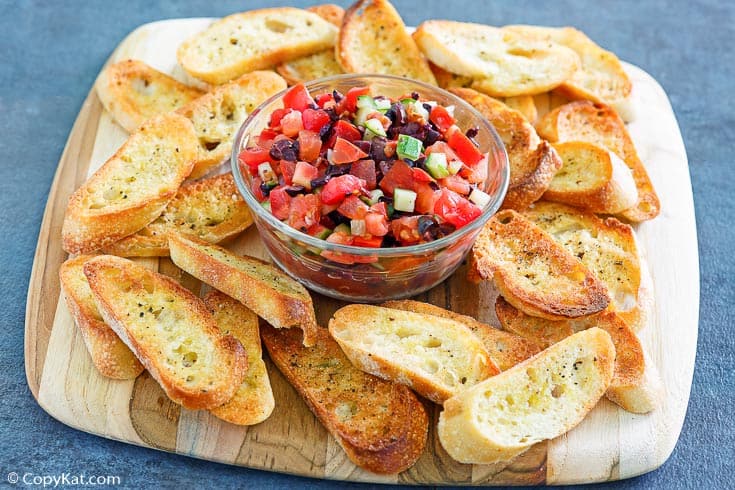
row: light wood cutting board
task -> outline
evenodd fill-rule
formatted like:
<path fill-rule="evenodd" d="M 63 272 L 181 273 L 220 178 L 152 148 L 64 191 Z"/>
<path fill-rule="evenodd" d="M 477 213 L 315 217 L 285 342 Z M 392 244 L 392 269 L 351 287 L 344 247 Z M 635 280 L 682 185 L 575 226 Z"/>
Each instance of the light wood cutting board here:
<path fill-rule="evenodd" d="M 560 484 L 607 481 L 632 477 L 656 469 L 670 456 L 682 427 L 689 396 L 696 348 L 699 295 L 698 253 L 692 194 L 686 153 L 673 111 L 664 90 L 651 76 L 634 66 L 627 65 L 637 101 L 637 118 L 628 127 L 661 199 L 661 216 L 636 228 L 654 282 L 656 303 L 641 339 L 662 375 L 666 393 L 661 408 L 650 415 L 636 415 L 623 411 L 605 399 L 571 432 L 550 442 L 538 444 L 509 464 L 488 466 L 459 464 L 450 459 L 440 446 L 433 429 L 440 409 L 431 406 L 431 428 L 426 451 L 414 467 L 396 476 L 378 476 L 356 468 L 271 363 L 267 360 L 276 403 L 273 416 L 255 427 L 238 427 L 222 421 L 205 412 L 189 411 L 169 401 L 155 381 L 145 373 L 133 381 L 114 381 L 101 377 L 93 367 L 81 337 L 59 295 L 58 268 L 66 257 L 61 247 L 61 226 L 67 199 L 86 177 L 103 163 L 127 137 L 104 110 L 93 91 L 87 97 L 69 137 L 51 189 L 39 237 L 29 288 L 26 319 L 25 352 L 27 379 L 32 392 L 42 408 L 58 420 L 77 429 L 134 444 L 235 465 L 319 478 L 410 484 Z M 110 61 L 134 57 L 190 83 L 176 62 L 175 51 L 180 41 L 207 26 L 211 19 L 178 19 L 143 25 L 128 36 L 113 54 Z M 494 296 L 488 286 L 468 284 L 462 267 L 452 278 L 418 298 L 493 323 Z M 199 292 L 200 284 L 177 269 L 168 259 L 143 259 L 148 266 L 179 278 L 190 288 Z M 235 251 L 266 257 L 254 226 L 231 246 Z M 323 326 L 340 303 L 315 295 L 318 319 Z"/>

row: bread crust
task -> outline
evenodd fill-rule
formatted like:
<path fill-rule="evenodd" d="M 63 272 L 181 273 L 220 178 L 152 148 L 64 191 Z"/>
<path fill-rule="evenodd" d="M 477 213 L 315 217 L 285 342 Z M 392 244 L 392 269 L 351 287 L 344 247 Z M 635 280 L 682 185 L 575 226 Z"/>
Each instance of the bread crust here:
<path fill-rule="evenodd" d="M 286 328 L 297 327 L 303 329 L 305 346 L 310 346 L 314 341 L 314 334 L 318 327 L 316 321 L 312 299 L 307 290 L 299 283 L 270 263 L 248 256 L 239 256 L 225 249 L 192 237 L 173 232 L 168 235 L 171 258 L 178 267 L 215 288 L 238 300 L 276 328 Z"/>
<path fill-rule="evenodd" d="M 103 321 L 95 303 L 93 295 L 83 271 L 83 264 L 94 255 L 81 255 L 65 261 L 61 266 L 59 272 L 61 290 L 67 306 L 72 317 L 79 328 L 93 363 L 101 375 L 113 379 L 123 380 L 134 379 L 145 369 L 133 353 L 110 327 Z"/>
<path fill-rule="evenodd" d="M 161 386 L 171 400 L 189 409 L 209 409 L 219 406 L 231 399 L 242 380 L 248 367 L 247 356 L 241 344 L 231 335 L 221 335 L 213 318 L 199 298 L 175 281 L 126 259 L 108 255 L 101 255 L 87 261 L 84 265 L 84 273 L 88 280 L 100 312 L 105 321 L 131 350 Z M 159 320 L 154 308 L 160 306 L 158 300 L 152 295 L 161 290 L 169 299 L 165 301 L 173 312 L 169 334 L 194 337 L 191 344 L 182 343 L 180 349 L 191 349 L 194 361 L 187 360 L 188 352 L 183 355 L 181 361 L 170 357 L 180 355 L 175 349 L 168 356 L 160 350 L 155 326 Z M 200 373 L 210 379 L 189 385 L 184 377 L 193 376 L 192 383 Z M 219 365 L 196 365 L 200 355 Z M 175 315 L 177 310 L 185 315 L 186 321 L 177 320 Z M 132 305 L 137 300 L 138 308 Z M 172 345 L 168 339 L 166 346 Z M 207 350 L 197 354 L 200 349 Z M 149 310 L 144 309 L 150 303 Z"/>
<path fill-rule="evenodd" d="M 191 123 L 184 117 L 171 113 L 151 118 L 142 126 L 70 197 L 64 218 L 62 229 L 63 249 L 69 253 L 80 254 L 95 251 L 139 230 L 158 217 L 191 171 L 196 153 L 196 140 Z"/>
<path fill-rule="evenodd" d="M 342 7 L 334 4 L 321 4 L 306 8 L 306 10 L 314 13 L 320 16 L 320 17 L 338 27 L 341 27 L 345 12 Z"/>

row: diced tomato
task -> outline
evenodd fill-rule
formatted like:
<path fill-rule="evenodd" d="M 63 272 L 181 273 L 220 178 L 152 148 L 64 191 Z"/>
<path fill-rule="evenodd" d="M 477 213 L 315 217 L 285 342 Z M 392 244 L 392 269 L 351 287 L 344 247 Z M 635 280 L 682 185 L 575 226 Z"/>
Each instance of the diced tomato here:
<path fill-rule="evenodd" d="M 316 102 L 319 107 L 324 108 L 331 102 L 334 102 L 334 98 L 332 94 L 330 93 L 324 93 L 326 94 L 321 94 L 316 97 Z"/>
<path fill-rule="evenodd" d="M 445 107 L 439 105 L 435 105 L 431 110 L 429 118 L 431 122 L 433 122 L 442 133 L 446 132 L 455 122 L 454 118 L 448 112 Z"/>
<path fill-rule="evenodd" d="M 386 236 L 390 229 L 387 218 L 384 214 L 376 212 L 368 212 L 365 217 L 366 227 L 366 232 L 371 235 L 378 237 Z"/>
<path fill-rule="evenodd" d="M 269 127 L 274 128 L 280 126 L 281 121 L 284 116 L 290 112 L 290 109 L 286 108 L 276 109 L 271 115 L 269 121 Z"/>
<path fill-rule="evenodd" d="M 261 148 L 268 150 L 270 149 L 274 140 L 278 135 L 278 132 L 269 128 L 265 128 L 258 136 L 257 141 L 257 145 Z"/>
<path fill-rule="evenodd" d="M 373 263 L 378 261 L 378 257 L 373 255 L 371 256 L 362 256 L 325 250 L 321 252 L 321 256 L 335 262 L 349 265 L 357 263 Z M 327 237 L 326 241 L 333 243 L 344 245 L 354 245 L 354 237 L 345 233 L 337 232 L 338 233 L 333 233 Z"/>
<path fill-rule="evenodd" d="M 449 175 L 449 176 L 438 181 L 440 186 L 447 188 L 459 194 L 466 195 L 470 194 L 470 186 L 467 180 L 462 177 L 458 175 Z"/>
<path fill-rule="evenodd" d="M 383 240 L 382 236 L 356 236 L 353 240 L 353 246 L 359 246 L 373 248 L 380 248 Z"/>
<path fill-rule="evenodd" d="M 339 203 L 331 204 L 327 204 L 322 201 L 321 209 L 322 215 L 326 215 L 334 211 L 339 207 Z"/>
<path fill-rule="evenodd" d="M 334 128 L 334 136 L 342 138 L 348 141 L 353 142 L 362 138 L 361 134 L 357 127 L 344 120 L 340 120 L 335 123 Z"/>
<path fill-rule="evenodd" d="M 448 162 L 460 160 L 456 153 L 448 146 L 446 142 L 442 141 L 437 141 L 426 149 L 425 153 L 427 156 L 434 152 L 443 153 L 445 154 Z"/>
<path fill-rule="evenodd" d="M 327 227 L 322 224 L 322 220 L 320 220 L 320 223 L 318 223 L 310 227 L 307 231 L 308 234 L 312 236 L 320 236 L 324 233 L 331 230 Z"/>
<path fill-rule="evenodd" d="M 384 176 L 379 185 L 384 192 L 392 195 L 396 187 L 408 190 L 413 190 L 415 185 L 412 168 L 402 161 L 396 161 L 390 169 Z"/>
<path fill-rule="evenodd" d="M 467 165 L 471 167 L 477 164 L 483 157 L 483 155 L 470 139 L 455 126 L 453 126 L 446 133 L 448 146 L 453 149 L 461 160 Z"/>
<path fill-rule="evenodd" d="M 282 131 L 284 135 L 293 138 L 297 136 L 299 132 L 304 129 L 301 112 L 295 111 L 291 111 L 282 118 L 280 124 L 281 122 Z"/>
<path fill-rule="evenodd" d="M 392 157 L 396 154 L 397 142 L 398 141 L 392 140 L 386 143 L 384 147 L 384 153 L 387 158 L 391 158 Z"/>
<path fill-rule="evenodd" d="M 321 149 L 322 142 L 319 136 L 316 132 L 307 129 L 299 131 L 298 135 L 299 151 L 299 159 L 310 162 L 315 161 L 319 156 Z"/>
<path fill-rule="evenodd" d="M 274 216 L 280 220 L 283 220 L 289 217 L 289 209 L 292 198 L 288 195 L 283 187 L 279 187 L 272 190 L 269 195 L 270 197 L 271 211 Z"/>
<path fill-rule="evenodd" d="M 308 108 L 312 107 L 315 103 L 308 91 L 302 82 L 290 88 L 283 96 L 283 102 L 285 107 L 297 110 L 298 111 L 303 111 Z"/>
<path fill-rule="evenodd" d="M 307 162 L 299 161 L 296 164 L 292 180 L 292 184 L 301 185 L 311 191 L 311 181 L 319 176 L 317 168 Z"/>
<path fill-rule="evenodd" d="M 354 236 L 344 232 L 334 232 L 325 240 L 331 243 L 334 243 L 342 245 L 352 245 Z"/>
<path fill-rule="evenodd" d="M 323 188 L 321 194 L 321 199 L 324 204 L 334 204 L 342 202 L 349 195 L 358 193 L 365 188 L 366 183 L 364 180 L 349 174 L 331 178 Z"/>
<path fill-rule="evenodd" d="M 284 179 L 285 184 L 289 186 L 293 184 L 293 177 L 295 170 L 296 166 L 296 162 L 287 161 L 282 159 L 279 163 L 280 171 Z"/>
<path fill-rule="evenodd" d="M 376 168 L 374 160 L 359 160 L 354 162 L 351 166 L 350 174 L 351 174 L 366 181 L 366 186 L 368 190 L 373 190 L 376 186 Z"/>
<path fill-rule="evenodd" d="M 349 90 L 343 99 L 338 103 L 337 108 L 337 113 L 340 114 L 345 111 L 347 112 L 354 113 L 357 109 L 357 97 L 364 95 L 368 95 L 370 92 L 370 88 L 367 86 L 363 87 L 357 87 L 349 89 Z"/>
<path fill-rule="evenodd" d="M 313 226 L 319 223 L 321 217 L 319 196 L 312 194 L 300 194 L 292 199 L 289 207 L 288 220 L 290 226 L 298 230 L 305 232 Z"/>
<path fill-rule="evenodd" d="M 337 209 L 338 212 L 351 219 L 364 219 L 370 207 L 362 201 L 355 195 L 351 195 L 346 198 Z"/>
<path fill-rule="evenodd" d="M 317 133 L 326 125 L 330 122 L 330 117 L 324 110 L 315 110 L 310 108 L 304 110 L 302 114 L 302 120 L 304 128 Z"/>
<path fill-rule="evenodd" d="M 421 183 L 416 186 L 417 198 L 415 204 L 415 211 L 422 214 L 432 214 L 434 211 L 434 206 L 440 195 L 441 191 L 435 190 L 427 183 Z"/>
<path fill-rule="evenodd" d="M 246 166 L 253 172 L 257 172 L 257 167 L 262 163 L 270 161 L 269 151 L 256 146 L 244 149 L 239 153 L 238 159 L 241 164 Z"/>
<path fill-rule="evenodd" d="M 452 191 L 447 189 L 443 189 L 441 195 L 435 204 L 434 213 L 438 215 L 447 222 L 453 225 L 458 229 L 464 226 L 480 216 L 482 210 L 467 199 Z"/>
<path fill-rule="evenodd" d="M 354 162 L 367 156 L 367 154 L 359 148 L 345 139 L 337 137 L 333 150 L 331 161 L 335 164 L 342 164 Z"/>
<path fill-rule="evenodd" d="M 260 202 L 266 201 L 267 197 L 263 192 L 260 186 L 262 183 L 262 179 L 256 175 L 252 180 L 251 185 L 251 190 L 255 198 Z"/>
<path fill-rule="evenodd" d="M 433 177 L 421 168 L 414 167 L 412 170 L 413 177 L 416 182 L 425 183 L 436 181 Z"/>
<path fill-rule="evenodd" d="M 391 227 L 395 238 L 403 244 L 408 244 L 420 242 L 421 238 L 418 229 L 418 224 L 419 216 L 408 216 L 395 219 L 391 222 Z"/>
<path fill-rule="evenodd" d="M 370 206 L 370 212 L 375 213 L 381 214 L 387 218 L 388 214 L 387 211 L 387 207 L 386 203 L 381 201 L 377 203 Z"/>
<path fill-rule="evenodd" d="M 471 183 L 484 184 L 488 176 L 488 157 L 486 153 L 480 162 L 473 167 L 464 167 L 460 170 L 459 175 L 467 179 L 467 181 Z"/>

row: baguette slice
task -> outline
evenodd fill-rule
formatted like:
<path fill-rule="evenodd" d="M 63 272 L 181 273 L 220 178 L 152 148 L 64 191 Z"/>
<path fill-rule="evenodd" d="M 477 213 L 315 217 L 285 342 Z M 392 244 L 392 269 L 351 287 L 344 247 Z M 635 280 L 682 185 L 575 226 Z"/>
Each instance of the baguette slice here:
<path fill-rule="evenodd" d="M 198 138 L 199 146 L 198 153 L 190 178 L 199 178 L 231 156 L 233 141 L 236 133 L 249 114 L 264 101 L 287 87 L 285 80 L 273 71 L 256 71 L 245 75 L 224 85 L 216 87 L 211 91 L 176 111 L 192 121 Z"/>
<path fill-rule="evenodd" d="M 333 4 L 321 4 L 306 8 L 307 11 L 312 12 L 339 28 L 342 24 L 345 13 L 344 9 L 340 6 Z"/>
<path fill-rule="evenodd" d="M 538 118 L 538 113 L 533 96 L 527 95 L 518 95 L 520 96 L 507 97 L 502 101 L 509 107 L 519 112 L 524 116 L 526 120 L 533 125 Z"/>
<path fill-rule="evenodd" d="M 580 63 L 578 55 L 570 49 L 552 42 L 530 39 L 510 31 L 485 25 L 441 20 L 432 20 L 422 23 L 416 30 L 412 37 L 431 62 L 450 72 L 473 78 L 472 88 L 497 97 L 505 97 L 521 95 L 531 95 L 548 91 L 560 85 L 576 71 Z"/>
<path fill-rule="evenodd" d="M 442 445 L 452 458 L 463 463 L 486 464 L 510 460 L 528 449 L 535 443 L 562 435 L 577 425 L 597 403 L 610 384 L 614 371 L 615 349 L 609 334 L 598 328 L 590 328 L 565 339 L 539 354 L 508 370 L 473 387 L 446 401 L 438 423 L 437 432 Z"/>
<path fill-rule="evenodd" d="M 103 255 L 88 260 L 84 265 L 84 271 L 102 317 L 134 353 L 171 399 L 189 409 L 211 409 L 230 400 L 243 379 L 248 367 L 247 355 L 239 342 L 230 335 L 221 335 L 213 318 L 199 298 L 172 279 L 152 271 L 129 260 L 109 255 Z"/>
<path fill-rule="evenodd" d="M 498 212 L 491 218 L 480 233 L 473 247 L 473 252 L 478 272 L 484 280 L 493 279 L 501 295 L 514 306 L 527 314 L 553 320 L 585 316 L 604 310 L 610 302 L 606 288 L 577 258 L 563 248 L 548 234 L 521 215 L 511 210 Z"/>
<path fill-rule="evenodd" d="M 562 168 L 556 173 L 543 197 L 547 200 L 564 203 L 583 208 L 596 213 L 616 214 L 634 206 L 638 200 L 638 193 L 631 171 L 617 155 L 605 149 L 589 143 L 581 142 L 566 142 L 553 145 L 563 162 Z"/>
<path fill-rule="evenodd" d="M 614 218 L 601 219 L 591 213 L 562 204 L 543 202 L 537 203 L 523 214 L 546 232 L 561 246 L 571 254 L 575 256 L 604 284 L 610 295 L 611 301 L 610 308 L 618 313 L 635 332 L 644 328 L 650 299 L 643 280 L 643 272 L 639 248 L 632 228 Z"/>
<path fill-rule="evenodd" d="M 341 67 L 335 57 L 335 53 L 333 49 L 328 49 L 317 53 L 281 64 L 276 69 L 279 74 L 287 81 L 289 85 L 293 85 L 306 82 L 320 78 L 337 75 L 344 73 Z"/>
<path fill-rule="evenodd" d="M 473 333 L 483 344 L 491 358 L 501 371 L 504 371 L 541 351 L 536 344 L 512 333 L 503 331 L 476 320 L 469 316 L 458 314 L 431 304 L 412 300 L 398 300 L 382 303 L 383 307 L 412 312 L 425 315 L 432 315 L 456 321 L 470 329 Z"/>
<path fill-rule="evenodd" d="M 463 88 L 454 88 L 448 90 L 468 102 L 484 116 L 496 129 L 506 148 L 510 166 L 510 178 L 509 187 L 501 208 L 523 210 L 540 198 L 547 189 L 554 176 L 562 165 L 561 159 L 552 146 L 538 137 L 534 128 L 522 114 L 497 100 L 471 89 Z"/>
<path fill-rule="evenodd" d="M 214 22 L 208 28 L 184 41 L 177 50 L 177 58 L 182 67 L 191 75 L 212 84 L 222 84 L 251 71 L 265 69 L 282 62 L 308 55 L 334 46 L 338 29 L 315 13 L 291 7 L 282 7 L 256 10 L 230 15 Z"/>
<path fill-rule="evenodd" d="M 70 197 L 64 218 L 62 230 L 63 246 L 65 251 L 75 254 L 87 253 L 99 249 L 139 230 L 158 217 L 177 191 L 180 185 L 191 172 L 196 154 L 196 139 L 191 123 L 183 117 L 172 113 L 168 113 L 149 120 L 130 136 L 124 145 L 77 190 Z"/>
<path fill-rule="evenodd" d="M 556 28 L 524 25 L 505 26 L 504 28 L 526 37 L 541 40 L 548 40 L 565 46 L 575 51 L 581 60 L 580 67 L 556 89 L 571 99 L 586 99 L 596 102 L 612 104 L 630 97 L 633 85 L 624 70 L 620 61 L 614 53 L 603 49 L 582 32 L 571 27 Z"/>
<path fill-rule="evenodd" d="M 329 323 L 329 331 L 353 364 L 362 370 L 385 379 L 407 385 L 423 396 L 439 404 L 462 390 L 498 373 L 498 369 L 480 340 L 463 324 L 446 318 L 369 305 L 348 305 L 336 311 Z"/>
<path fill-rule="evenodd" d="M 154 116 L 175 110 L 202 95 L 201 90 L 188 86 L 140 61 L 130 59 L 109 65 L 100 74 L 95 83 L 95 89 L 100 100 L 105 108 L 120 125 L 129 132 L 133 132 L 144 122 Z"/>
<path fill-rule="evenodd" d="M 391 3 L 386 0 L 358 0 L 346 12 L 335 49 L 337 61 L 346 73 L 375 73 L 395 75 L 413 79 L 436 85 L 436 80 L 425 58 L 412 38 L 408 33 L 401 17 Z"/>
<path fill-rule="evenodd" d="M 621 158 L 631 170 L 638 192 L 638 201 L 636 205 L 621 212 L 622 217 L 633 222 L 645 221 L 656 217 L 660 211 L 660 202 L 644 166 L 637 153 L 635 147 L 622 119 L 610 106 L 585 101 L 576 101 L 559 107 L 545 115 L 537 125 L 537 130 L 541 136 L 552 143 L 572 141 L 581 141 L 591 143 L 611 151 Z"/>
<path fill-rule="evenodd" d="M 93 295 L 83 271 L 84 263 L 94 256 L 82 255 L 67 260 L 62 264 L 59 272 L 61 289 L 67 306 L 72 317 L 79 328 L 88 351 L 95 366 L 101 375 L 114 379 L 126 380 L 135 378 L 145 369 L 133 353 L 109 326 L 103 320 L 97 308 Z"/>
<path fill-rule="evenodd" d="M 218 291 L 212 290 L 203 299 L 206 306 L 212 314 L 222 335 L 231 335 L 241 343 L 247 353 L 248 367 L 244 378 L 231 400 L 221 406 L 211 409 L 211 413 L 217 417 L 228 422 L 239 425 L 254 425 L 267 419 L 273 411 L 275 403 L 265 363 L 262 358 L 262 352 L 257 315 L 237 301 Z"/>
<path fill-rule="evenodd" d="M 297 327 L 303 329 L 305 346 L 311 346 L 315 340 L 315 333 L 318 328 L 311 296 L 302 285 L 273 265 L 254 257 L 240 256 L 222 248 L 192 237 L 173 232 L 169 234 L 169 246 L 172 261 L 179 267 L 193 276 L 239 301 L 276 328 L 286 328 Z"/>
<path fill-rule="evenodd" d="M 232 174 L 228 173 L 206 179 L 189 183 L 183 185 L 158 218 L 138 232 L 103 248 L 104 253 L 127 257 L 169 256 L 169 252 L 167 235 L 171 230 L 194 235 L 201 239 L 210 243 L 219 243 L 241 232 L 252 224 L 252 216 L 248 207 L 237 190 Z"/>
<path fill-rule="evenodd" d="M 309 408 L 343 448 L 350 460 L 358 466 L 374 473 L 389 474 L 398 473 L 412 466 L 424 451 L 428 429 L 428 418 L 424 407 L 413 392 L 405 386 L 389 382 L 361 371 L 352 365 L 338 345 L 323 328 L 316 329 L 314 347 L 307 348 L 302 345 L 301 336 L 297 330 L 278 330 L 266 325 L 261 329 L 261 335 L 272 361 L 301 396 Z"/>
<path fill-rule="evenodd" d="M 544 349 L 577 332 L 593 327 L 598 327 L 609 333 L 616 349 L 615 370 L 611 383 L 606 393 L 606 397 L 627 411 L 634 413 L 647 413 L 657 408 L 662 397 L 662 386 L 657 370 L 646 354 L 633 330 L 614 312 L 607 311 L 581 319 L 554 321 L 528 316 L 513 307 L 499 297 L 495 305 L 496 313 L 503 328 L 537 344 Z"/>

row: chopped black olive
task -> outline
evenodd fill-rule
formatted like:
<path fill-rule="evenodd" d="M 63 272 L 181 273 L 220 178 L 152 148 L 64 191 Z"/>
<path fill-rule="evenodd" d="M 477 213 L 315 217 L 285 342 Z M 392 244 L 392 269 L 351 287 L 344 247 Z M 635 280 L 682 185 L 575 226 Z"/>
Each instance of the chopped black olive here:
<path fill-rule="evenodd" d="M 285 187 L 284 190 L 289 196 L 294 197 L 297 195 L 305 192 L 305 187 L 301 185 L 290 185 L 292 186 Z"/>
<path fill-rule="evenodd" d="M 298 141 L 294 140 L 284 139 L 282 140 L 274 141 L 269 152 L 270 156 L 275 160 L 284 160 L 294 162 L 298 160 L 299 152 L 299 146 Z"/>

